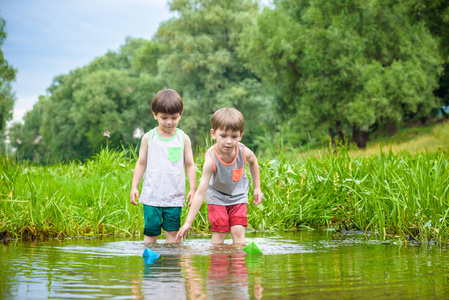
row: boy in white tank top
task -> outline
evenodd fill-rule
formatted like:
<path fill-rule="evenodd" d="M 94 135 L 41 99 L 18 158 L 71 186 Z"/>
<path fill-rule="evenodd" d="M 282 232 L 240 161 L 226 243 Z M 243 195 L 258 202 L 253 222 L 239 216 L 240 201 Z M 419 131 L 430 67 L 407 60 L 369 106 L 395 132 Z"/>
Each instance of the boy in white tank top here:
<path fill-rule="evenodd" d="M 261 191 L 259 167 L 257 159 L 252 151 L 240 143 L 243 134 L 244 124 L 243 115 L 237 110 L 233 108 L 222 108 L 215 112 L 211 119 L 211 134 L 216 143 L 206 152 L 202 175 L 198 189 L 194 195 L 188 215 L 184 224 L 179 231 L 176 237 L 176 242 L 181 241 L 190 229 L 194 219 L 206 197 L 209 219 L 211 226 L 213 244 L 222 244 L 230 231 L 234 244 L 245 244 L 245 228 L 247 224 L 246 212 L 248 199 L 249 181 L 244 172 L 245 166 L 248 162 L 254 186 L 254 204 L 258 205 L 264 196 Z"/>
<path fill-rule="evenodd" d="M 190 139 L 184 132 L 177 127 L 183 111 L 182 99 L 176 91 L 167 89 L 159 92 L 152 101 L 152 112 L 154 117 L 158 122 L 158 126 L 143 136 L 140 148 L 138 160 L 134 172 L 129 202 L 137 206 L 136 198 L 143 206 L 145 223 L 144 238 L 144 243 L 155 243 L 163 228 L 167 243 L 174 243 L 180 226 L 182 208 L 195 192 L 196 188 L 196 173 Z M 185 194 L 185 177 L 186 173 L 190 186 L 190 190 L 186 199 Z M 138 186 L 144 176 L 141 195 L 139 196 Z"/>

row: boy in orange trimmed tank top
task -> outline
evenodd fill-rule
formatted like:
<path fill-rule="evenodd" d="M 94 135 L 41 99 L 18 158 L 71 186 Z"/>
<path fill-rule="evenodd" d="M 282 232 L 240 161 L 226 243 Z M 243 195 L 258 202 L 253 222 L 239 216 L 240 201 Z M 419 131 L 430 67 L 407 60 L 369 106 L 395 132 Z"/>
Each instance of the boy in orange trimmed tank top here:
<path fill-rule="evenodd" d="M 211 134 L 216 143 L 206 152 L 202 175 L 199 186 L 193 198 L 189 212 L 185 222 L 176 236 L 176 243 L 185 238 L 205 198 L 207 202 L 209 219 L 211 224 L 212 238 L 211 243 L 216 244 L 223 243 L 228 233 L 231 233 L 234 244 L 245 244 L 245 228 L 247 224 L 246 212 L 248 199 L 249 181 L 244 172 L 245 166 L 248 162 L 254 185 L 254 204 L 258 205 L 263 197 L 260 186 L 260 177 L 258 161 L 254 153 L 240 142 L 243 134 L 244 124 L 243 115 L 237 110 L 233 108 L 223 108 L 216 111 L 211 118 Z"/>

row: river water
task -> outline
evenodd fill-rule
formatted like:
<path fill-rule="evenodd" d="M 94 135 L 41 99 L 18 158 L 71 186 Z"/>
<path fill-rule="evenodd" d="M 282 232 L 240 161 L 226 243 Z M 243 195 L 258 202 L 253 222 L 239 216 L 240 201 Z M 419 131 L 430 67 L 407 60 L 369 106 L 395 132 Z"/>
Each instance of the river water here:
<path fill-rule="evenodd" d="M 0 299 L 219 299 L 356 299 L 363 298 L 378 299 L 449 298 L 449 254 L 446 247 L 436 246 L 397 245 L 393 242 L 380 242 L 352 234 L 304 232 L 284 232 L 286 233 L 247 235 L 247 242 L 255 241 L 262 251 L 263 255 L 249 255 L 231 246 L 228 239 L 225 245 L 213 247 L 208 238 L 191 238 L 179 245 L 164 244 L 162 239 L 158 244 L 147 247 L 161 256 L 157 258 L 143 259 L 142 254 L 146 246 L 141 241 L 122 238 L 88 239 L 84 238 L 27 242 L 17 240 L 0 243 Z"/>

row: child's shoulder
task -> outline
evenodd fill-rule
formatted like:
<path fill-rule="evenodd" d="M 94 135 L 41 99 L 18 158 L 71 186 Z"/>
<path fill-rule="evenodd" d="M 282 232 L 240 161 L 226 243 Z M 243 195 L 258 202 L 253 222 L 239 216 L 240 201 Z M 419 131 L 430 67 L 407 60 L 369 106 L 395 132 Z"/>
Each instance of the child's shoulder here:
<path fill-rule="evenodd" d="M 146 139 L 144 140 L 148 139 L 148 138 L 151 133 L 151 131 L 147 131 L 149 132 L 145 132 L 142 137 L 142 140 Z"/>

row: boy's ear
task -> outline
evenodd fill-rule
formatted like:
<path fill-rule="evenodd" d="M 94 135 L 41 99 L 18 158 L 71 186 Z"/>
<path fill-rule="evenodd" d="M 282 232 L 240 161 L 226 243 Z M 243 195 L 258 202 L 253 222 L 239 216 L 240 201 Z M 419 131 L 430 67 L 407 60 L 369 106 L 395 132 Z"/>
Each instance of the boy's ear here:
<path fill-rule="evenodd" d="M 216 139 L 215 134 L 215 133 L 214 129 L 212 129 L 210 130 L 211 134 L 211 135 L 214 141 Z"/>
<path fill-rule="evenodd" d="M 152 113 L 154 117 L 155 120 L 157 120 L 157 115 L 153 110 Z"/>
<path fill-rule="evenodd" d="M 243 135 L 243 131 L 241 131 L 239 136 L 238 141 L 241 141 Z"/>

